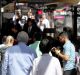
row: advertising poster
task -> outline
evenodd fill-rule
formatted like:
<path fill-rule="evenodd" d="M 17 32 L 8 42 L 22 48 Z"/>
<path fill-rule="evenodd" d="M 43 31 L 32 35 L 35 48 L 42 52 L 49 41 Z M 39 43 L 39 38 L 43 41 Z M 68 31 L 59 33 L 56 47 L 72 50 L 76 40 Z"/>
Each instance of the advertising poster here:
<path fill-rule="evenodd" d="M 80 36 L 80 17 L 77 17 L 77 36 Z"/>
<path fill-rule="evenodd" d="M 61 9 L 58 9 L 54 11 L 54 26 L 55 26 L 57 31 L 60 32 L 64 31 L 63 30 L 65 20 L 65 16 L 66 12 L 65 11 Z"/>
<path fill-rule="evenodd" d="M 80 36 L 80 6 L 78 6 L 77 9 L 77 15 L 78 13 L 77 20 L 77 36 Z"/>

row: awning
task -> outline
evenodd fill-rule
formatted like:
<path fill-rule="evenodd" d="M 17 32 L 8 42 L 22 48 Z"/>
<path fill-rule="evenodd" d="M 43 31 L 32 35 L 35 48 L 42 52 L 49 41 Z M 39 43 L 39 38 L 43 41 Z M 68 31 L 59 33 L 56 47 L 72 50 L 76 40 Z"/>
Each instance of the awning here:
<path fill-rule="evenodd" d="M 46 3 L 51 2 L 57 2 L 66 3 L 75 4 L 79 2 L 80 0 L 15 0 L 18 2 L 35 2 L 33 3 L 38 2 L 48 2 Z"/>
<path fill-rule="evenodd" d="M 4 12 L 13 12 L 14 10 L 14 3 L 10 3 L 7 5 L 2 7 L 4 10 Z"/>

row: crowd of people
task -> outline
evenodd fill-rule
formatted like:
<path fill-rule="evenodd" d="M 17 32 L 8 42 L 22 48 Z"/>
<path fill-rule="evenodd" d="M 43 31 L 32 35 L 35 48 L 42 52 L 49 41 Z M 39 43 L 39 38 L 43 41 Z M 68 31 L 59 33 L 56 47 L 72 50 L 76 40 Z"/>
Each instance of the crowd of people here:
<path fill-rule="evenodd" d="M 3 37 L 3 35 L 9 35 L 9 34 L 12 35 L 14 38 L 16 38 L 17 34 L 19 32 L 23 30 L 23 31 L 26 31 L 31 39 L 31 37 L 33 37 L 34 34 L 37 32 L 37 33 L 40 33 L 40 31 L 43 31 L 44 28 L 50 28 L 50 25 L 48 19 L 46 18 L 46 14 L 40 15 L 39 16 L 38 15 L 36 20 L 36 15 L 33 15 L 33 14 L 28 14 L 31 13 L 31 11 L 27 13 L 27 15 L 26 16 L 20 15 L 20 13 L 18 11 L 15 12 L 15 14 L 11 20 L 9 20 L 7 22 L 3 23 L 3 25 L 2 25 L 2 30 L 1 30 L 1 33 Z M 42 24 L 41 24 L 41 20 L 42 20 Z M 40 18 L 38 19 L 38 17 Z M 23 18 L 23 17 L 25 17 Z M 26 17 L 27 17 L 27 18 Z M 26 19 L 25 18 L 26 18 Z M 7 24 L 7 25 L 6 24 Z M 6 33 L 5 33 L 6 32 Z M 31 34 L 32 33 L 32 34 Z"/>
<path fill-rule="evenodd" d="M 75 54 L 76 50 L 75 46 L 71 41 L 69 38 L 69 32 L 67 32 L 64 28 L 64 31 L 59 33 L 58 37 L 56 38 L 52 37 L 48 34 L 44 33 L 44 29 L 49 28 L 51 28 L 51 24 L 49 20 L 46 18 L 46 14 L 44 13 L 38 17 L 40 19 L 36 20 L 36 17 L 30 12 L 29 11 L 28 14 L 26 21 L 22 22 L 21 17 L 17 11 L 15 15 L 11 21 L 10 19 L 7 23 L 3 24 L 3 25 L 1 33 L 3 41 L 2 43 L 3 43 L 0 48 L 1 51 L 3 51 L 2 56 L 1 60 L 2 66 L 1 65 L 2 71 L 1 75 L 77 75 L 76 60 L 76 56 Z M 53 25 L 52 27 L 54 27 Z M 2 50 L 6 50 L 4 51 Z"/>

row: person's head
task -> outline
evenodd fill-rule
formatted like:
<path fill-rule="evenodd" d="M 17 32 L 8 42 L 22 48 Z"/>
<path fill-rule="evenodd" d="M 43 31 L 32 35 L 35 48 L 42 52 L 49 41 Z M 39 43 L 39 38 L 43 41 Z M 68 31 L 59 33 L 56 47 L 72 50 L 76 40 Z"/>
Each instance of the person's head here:
<path fill-rule="evenodd" d="M 6 40 L 7 36 L 3 36 L 2 41 L 2 43 L 6 43 Z"/>
<path fill-rule="evenodd" d="M 43 20 L 42 15 L 39 20 L 41 23 Z"/>
<path fill-rule="evenodd" d="M 28 26 L 32 26 L 32 19 L 30 18 L 28 18 L 27 22 Z"/>
<path fill-rule="evenodd" d="M 42 14 L 42 18 L 45 19 L 46 19 L 46 14 Z"/>
<path fill-rule="evenodd" d="M 41 54 L 49 53 L 52 47 L 52 44 L 50 40 L 46 38 L 45 38 L 43 39 L 42 39 L 39 45 L 40 51 L 43 53 Z"/>
<path fill-rule="evenodd" d="M 16 18 L 15 16 L 16 20 L 20 19 L 20 15 L 19 11 L 17 11 L 15 12 L 16 16 Z"/>
<path fill-rule="evenodd" d="M 61 32 L 59 35 L 59 41 L 63 43 L 67 42 L 65 41 L 69 39 L 68 33 L 66 32 Z"/>
<path fill-rule="evenodd" d="M 19 16 L 19 11 L 15 11 L 15 14 Z"/>
<path fill-rule="evenodd" d="M 28 16 L 30 19 L 32 15 L 32 11 L 29 11 L 28 14 Z"/>
<path fill-rule="evenodd" d="M 33 20 L 35 20 L 35 15 L 32 15 L 31 18 Z"/>
<path fill-rule="evenodd" d="M 22 31 L 18 33 L 17 38 L 18 43 L 19 42 L 28 43 L 29 38 L 28 34 L 24 31 Z"/>
<path fill-rule="evenodd" d="M 6 42 L 4 43 L 8 46 L 12 46 L 14 43 L 14 38 L 10 35 L 6 37 Z"/>

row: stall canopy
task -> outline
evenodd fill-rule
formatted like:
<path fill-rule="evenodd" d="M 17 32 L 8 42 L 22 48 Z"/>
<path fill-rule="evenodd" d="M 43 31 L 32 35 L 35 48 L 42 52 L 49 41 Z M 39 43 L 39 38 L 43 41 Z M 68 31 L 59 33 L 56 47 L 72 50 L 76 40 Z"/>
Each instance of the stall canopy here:
<path fill-rule="evenodd" d="M 59 5 L 61 3 L 66 3 L 74 5 L 74 4 L 78 4 L 80 0 L 14 0 L 15 2 L 20 3 L 57 3 L 58 1 Z M 4 8 L 4 12 L 5 12 L 8 11 L 6 12 L 10 11 L 14 11 L 15 8 L 14 5 L 15 7 L 14 3 L 10 3 L 6 5 L 2 8 Z M 13 1 L 12 0 L 12 2 L 13 2 Z"/>
<path fill-rule="evenodd" d="M 38 2 L 61 2 L 66 3 L 75 4 L 79 2 L 80 0 L 15 0 L 18 2 L 35 2 L 33 3 Z"/>

